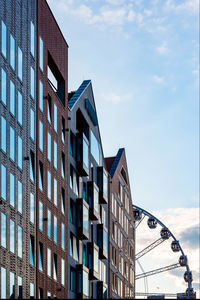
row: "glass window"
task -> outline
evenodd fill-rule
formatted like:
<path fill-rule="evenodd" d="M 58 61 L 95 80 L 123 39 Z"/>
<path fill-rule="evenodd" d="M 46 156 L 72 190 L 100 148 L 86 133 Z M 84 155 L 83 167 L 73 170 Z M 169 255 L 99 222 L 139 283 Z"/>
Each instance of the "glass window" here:
<path fill-rule="evenodd" d="M 54 143 L 54 168 L 57 169 L 57 144 L 55 140 Z"/>
<path fill-rule="evenodd" d="M 1 299 L 5 299 L 7 298 L 6 295 L 6 278 L 7 280 L 6 273 L 6 269 L 2 267 L 1 268 Z"/>
<path fill-rule="evenodd" d="M 15 86 L 13 82 L 12 81 L 11 79 L 10 81 L 10 111 L 14 116 L 15 114 Z"/>
<path fill-rule="evenodd" d="M 35 218 L 35 203 L 34 196 L 31 192 L 30 195 L 30 222 L 34 224 Z"/>
<path fill-rule="evenodd" d="M 94 186 L 94 207 L 95 211 L 99 213 L 99 194 L 96 188 Z"/>
<path fill-rule="evenodd" d="M 3 118 L 5 117 L 1 117 L 1 148 L 6 154 L 6 119 Z"/>
<path fill-rule="evenodd" d="M 100 163 L 100 153 L 99 144 L 95 136 L 92 131 L 90 131 L 91 133 L 91 153 L 94 158 L 99 165 Z"/>
<path fill-rule="evenodd" d="M 39 270 L 42 271 L 43 271 L 43 245 L 40 241 L 39 243 Z"/>
<path fill-rule="evenodd" d="M 61 134 L 62 142 L 65 143 L 65 119 L 62 117 L 61 131 Z"/>
<path fill-rule="evenodd" d="M 7 55 L 7 29 L 5 24 L 2 20 L 1 25 L 2 25 L 1 36 L 2 40 L 1 42 L 2 48 L 1 46 L 1 51 L 5 58 Z"/>
<path fill-rule="evenodd" d="M 23 238 L 23 234 L 22 227 L 18 225 L 18 255 L 21 259 L 22 257 L 22 252 Z"/>
<path fill-rule="evenodd" d="M 57 243 L 57 218 L 58 217 L 54 216 L 54 242 Z"/>
<path fill-rule="evenodd" d="M 10 157 L 14 162 L 15 160 L 15 132 L 13 128 L 11 126 L 10 129 Z"/>
<path fill-rule="evenodd" d="M 22 210 L 23 202 L 22 204 L 23 199 L 22 201 L 23 198 L 22 193 L 22 184 L 19 180 L 18 182 L 18 210 L 22 215 Z"/>
<path fill-rule="evenodd" d="M 1 165 L 1 196 L 5 201 L 6 199 L 6 185 L 7 187 L 6 182 L 6 169 L 4 165 Z"/>
<path fill-rule="evenodd" d="M 30 110 L 30 136 L 33 141 L 34 141 L 35 137 L 35 114 L 33 110 L 31 108 Z"/>
<path fill-rule="evenodd" d="M 40 54 L 39 60 L 40 58 L 39 65 L 41 70 L 43 71 L 43 41 L 41 37 L 39 37 L 39 56 Z"/>
<path fill-rule="evenodd" d="M 39 188 L 42 192 L 43 190 L 43 165 L 41 161 L 39 161 Z"/>
<path fill-rule="evenodd" d="M 51 212 L 48 208 L 47 215 L 47 223 L 48 221 L 47 226 L 48 226 L 47 230 L 47 234 L 50 239 L 51 239 Z"/>
<path fill-rule="evenodd" d="M 86 168 L 88 169 L 89 167 L 89 145 L 87 140 L 85 136 L 83 134 L 83 162 Z"/>
<path fill-rule="evenodd" d="M 87 246 L 83 245 L 83 265 L 87 267 L 87 254 L 86 247 Z"/>
<path fill-rule="evenodd" d="M 10 64 L 13 69 L 14 71 L 15 69 L 15 40 L 11 34 L 10 35 Z"/>
<path fill-rule="evenodd" d="M 54 177 L 54 203 L 56 207 L 57 205 L 57 181 Z"/>
<path fill-rule="evenodd" d="M 15 274 L 12 272 L 10 272 L 10 291 L 9 298 L 14 299 L 15 299 Z"/>
<path fill-rule="evenodd" d="M 6 94 L 7 88 L 7 77 L 6 73 L 2 67 L 1 72 L 1 98 L 2 102 L 6 105 L 7 99 L 7 92 Z"/>
<path fill-rule="evenodd" d="M 47 250 L 47 275 L 51 277 L 51 251 L 48 247 Z"/>
<path fill-rule="evenodd" d="M 87 208 L 83 205 L 83 228 L 87 231 L 85 232 L 89 232 L 89 213 Z"/>
<path fill-rule="evenodd" d="M 48 93 L 47 106 L 47 118 L 49 123 L 51 124 L 51 98 L 49 94 Z"/>
<path fill-rule="evenodd" d="M 22 114 L 22 106 L 23 108 L 22 101 L 22 95 L 18 90 L 18 121 L 22 126 L 22 117 L 23 119 Z"/>
<path fill-rule="evenodd" d="M 55 103 L 54 104 L 54 129 L 57 133 L 57 107 Z"/>
<path fill-rule="evenodd" d="M 57 280 L 57 256 L 55 253 L 53 256 L 53 278 L 56 282 Z"/>
<path fill-rule="evenodd" d="M 65 260 L 61 258 L 61 284 L 64 285 L 66 284 L 64 284 L 65 280 Z"/>
<path fill-rule="evenodd" d="M 39 228 L 42 232 L 43 230 L 43 204 L 40 200 L 39 202 Z"/>
<path fill-rule="evenodd" d="M 18 46 L 18 76 L 21 81 L 22 81 L 23 66 L 23 62 L 22 51 Z"/>
<path fill-rule="evenodd" d="M 18 165 L 21 170 L 22 168 L 22 140 L 20 136 L 18 136 Z"/>
<path fill-rule="evenodd" d="M 31 53 L 33 56 L 34 58 L 35 52 L 35 27 L 32 21 L 31 22 Z"/>
<path fill-rule="evenodd" d="M 105 173 L 104 171 L 103 173 L 103 192 L 106 197 L 108 197 L 108 178 L 106 174 Z"/>
<path fill-rule="evenodd" d="M 33 68 L 31 66 L 31 95 L 34 100 L 35 98 L 35 72 Z"/>
<path fill-rule="evenodd" d="M 61 246 L 64 251 L 65 248 L 65 226 L 63 222 L 61 225 Z"/>
<path fill-rule="evenodd" d="M 63 188 L 62 187 L 61 196 L 61 211 L 64 215 L 65 211 L 65 192 Z"/>
<path fill-rule="evenodd" d="M 94 247 L 94 268 L 95 272 L 99 273 L 99 261 L 98 256 L 98 252 Z"/>
<path fill-rule="evenodd" d="M 15 177 L 11 172 L 10 175 L 10 206 L 11 204 L 14 208 L 15 206 Z"/>
<path fill-rule="evenodd" d="M 23 293 L 22 292 L 22 287 L 23 289 L 22 285 L 23 285 L 22 277 L 18 276 L 18 299 L 22 299 L 22 295 Z"/>
<path fill-rule="evenodd" d="M 43 82 L 42 84 L 41 80 L 39 80 L 39 107 L 42 112 L 43 112 Z"/>
<path fill-rule="evenodd" d="M 5 214 L 1 212 L 1 247 L 2 245 L 5 249 L 6 247 L 6 227 L 7 229 L 6 222 L 6 216 Z"/>
<path fill-rule="evenodd" d="M 65 157 L 64 153 L 62 153 L 61 158 L 61 175 L 64 180 L 65 174 Z"/>
<path fill-rule="evenodd" d="M 83 270 L 83 294 L 88 297 L 89 295 L 89 286 L 88 273 Z"/>
<path fill-rule="evenodd" d="M 43 153 L 43 124 L 40 120 L 39 123 L 39 148 Z"/>
<path fill-rule="evenodd" d="M 13 253 L 15 253 L 15 225 L 14 221 L 10 220 L 10 251 Z"/>
<path fill-rule="evenodd" d="M 34 238 L 31 234 L 30 237 L 30 264 L 34 266 Z"/>
<path fill-rule="evenodd" d="M 73 236 L 74 235 L 70 234 L 70 256 L 73 257 Z"/>
<path fill-rule="evenodd" d="M 51 174 L 48 170 L 47 173 L 47 188 L 48 192 L 47 195 L 48 193 L 48 197 L 51 201 Z"/>
<path fill-rule="evenodd" d="M 75 271 L 72 267 L 70 270 L 70 290 L 73 292 L 75 292 L 75 275 L 76 277 Z"/>
<path fill-rule="evenodd" d="M 47 145 L 48 143 L 47 148 L 47 157 L 50 162 L 51 162 L 51 135 L 48 131 L 47 138 Z"/>
<path fill-rule="evenodd" d="M 34 283 L 30 283 L 30 297 L 34 297 L 35 296 L 34 289 Z"/>
<path fill-rule="evenodd" d="M 107 254 L 108 252 L 108 235 L 106 231 L 104 229 L 103 232 L 103 249 Z"/>

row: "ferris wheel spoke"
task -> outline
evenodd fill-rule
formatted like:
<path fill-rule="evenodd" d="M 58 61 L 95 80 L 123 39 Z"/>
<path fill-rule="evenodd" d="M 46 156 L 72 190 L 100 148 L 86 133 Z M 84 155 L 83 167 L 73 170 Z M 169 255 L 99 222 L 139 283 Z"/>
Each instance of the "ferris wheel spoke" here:
<path fill-rule="evenodd" d="M 136 230 L 138 226 L 139 226 L 146 216 L 144 215 L 143 215 L 136 225 L 135 228 Z"/>
<path fill-rule="evenodd" d="M 175 269 L 176 268 L 177 268 L 181 267 L 180 263 L 175 263 L 177 264 L 174 264 L 167 266 L 157 269 L 153 270 L 143 273 L 136 275 L 135 279 L 137 280 L 142 278 L 154 275 L 160 273 Z"/>
<path fill-rule="evenodd" d="M 142 257 L 142 256 L 146 254 L 158 246 L 166 240 L 167 239 L 163 239 L 162 237 L 158 239 L 146 247 L 138 253 L 135 255 L 135 259 L 137 260 Z"/>

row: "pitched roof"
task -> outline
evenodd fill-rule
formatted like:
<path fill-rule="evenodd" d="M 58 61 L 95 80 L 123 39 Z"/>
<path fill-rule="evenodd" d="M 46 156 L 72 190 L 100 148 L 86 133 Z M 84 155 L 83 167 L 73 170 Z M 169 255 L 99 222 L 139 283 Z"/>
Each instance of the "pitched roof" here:
<path fill-rule="evenodd" d="M 113 177 L 116 170 L 119 162 L 121 158 L 122 154 L 125 149 L 124 148 L 120 148 L 118 151 L 117 155 L 113 158 L 114 157 L 106 158 L 106 165 L 109 166 L 107 165 L 111 164 L 111 159 L 113 159 L 113 161 L 110 169 L 110 171 L 108 167 L 108 169 L 110 176 Z"/>
<path fill-rule="evenodd" d="M 69 100 L 68 102 L 68 106 L 70 110 L 71 110 L 84 91 L 87 87 L 91 81 L 92 80 L 84 80 L 80 86 Z"/>

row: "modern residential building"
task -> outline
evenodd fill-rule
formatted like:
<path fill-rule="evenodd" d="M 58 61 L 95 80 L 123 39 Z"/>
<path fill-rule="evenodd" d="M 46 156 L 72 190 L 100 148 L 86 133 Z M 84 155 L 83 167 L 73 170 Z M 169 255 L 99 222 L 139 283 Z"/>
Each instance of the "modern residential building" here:
<path fill-rule="evenodd" d="M 121 148 L 115 157 L 110 157 L 105 159 L 107 168 L 111 177 L 110 182 L 109 220 L 109 285 L 109 298 L 134 298 L 135 294 L 135 242 L 134 219 L 132 205 L 131 192 L 126 157 L 124 148 Z"/>

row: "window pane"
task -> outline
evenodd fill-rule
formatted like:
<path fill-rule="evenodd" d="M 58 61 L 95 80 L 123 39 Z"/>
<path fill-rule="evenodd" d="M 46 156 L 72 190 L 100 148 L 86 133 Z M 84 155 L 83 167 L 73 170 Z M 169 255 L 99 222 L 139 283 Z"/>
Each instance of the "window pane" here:
<path fill-rule="evenodd" d="M 35 138 L 35 115 L 33 110 L 31 108 L 30 113 L 30 136 L 32 139 L 33 141 Z"/>
<path fill-rule="evenodd" d="M 48 131 L 47 140 L 48 146 L 47 153 L 47 157 L 50 162 L 51 160 L 51 136 L 49 132 Z"/>
<path fill-rule="evenodd" d="M 22 106 L 23 108 L 22 103 L 22 95 L 19 91 L 18 93 L 18 121 L 22 126 Z"/>
<path fill-rule="evenodd" d="M 43 72 L 43 41 L 41 37 L 39 39 L 39 47 L 40 51 L 39 49 L 40 59 L 40 63 L 39 61 L 40 65 L 40 68 Z"/>
<path fill-rule="evenodd" d="M 6 248 L 6 215 L 3 213 L 1 213 L 1 246 L 4 246 L 2 247 Z"/>
<path fill-rule="evenodd" d="M 10 36 L 10 63 L 11 67 L 15 70 L 15 40 L 11 34 Z"/>
<path fill-rule="evenodd" d="M 48 179 L 47 187 L 48 191 L 48 197 L 51 201 L 51 174 L 48 170 L 47 174 L 48 173 L 47 175 Z"/>
<path fill-rule="evenodd" d="M 58 217 L 54 216 L 54 242 L 57 243 L 57 218 Z"/>
<path fill-rule="evenodd" d="M 57 133 L 57 107 L 55 103 L 54 106 L 54 129 Z"/>
<path fill-rule="evenodd" d="M 64 285 L 65 279 L 65 263 L 64 259 L 61 258 L 61 284 Z"/>
<path fill-rule="evenodd" d="M 58 255 L 54 254 L 53 259 L 53 276 L 54 280 L 58 281 L 57 280 L 57 256 Z"/>
<path fill-rule="evenodd" d="M 87 169 L 89 168 L 89 146 L 86 138 L 84 136 L 83 139 L 83 162 Z"/>
<path fill-rule="evenodd" d="M 34 289 L 34 283 L 30 283 L 30 297 L 34 297 L 35 296 Z"/>
<path fill-rule="evenodd" d="M 22 277 L 18 276 L 18 299 L 22 299 Z"/>
<path fill-rule="evenodd" d="M 22 168 L 22 140 L 20 136 L 18 136 L 18 165 L 21 170 Z"/>
<path fill-rule="evenodd" d="M 3 164 L 2 166 L 1 164 L 1 196 L 5 201 L 6 199 L 6 169 Z"/>
<path fill-rule="evenodd" d="M 1 74 L 1 98 L 2 102 L 6 105 L 7 99 L 6 101 L 7 97 L 7 92 L 6 94 L 7 88 L 7 78 L 6 73 L 2 67 Z"/>
<path fill-rule="evenodd" d="M 42 271 L 43 271 L 43 244 L 39 242 L 39 270 Z"/>
<path fill-rule="evenodd" d="M 10 111 L 14 116 L 15 114 L 15 87 L 12 81 L 10 79 Z"/>
<path fill-rule="evenodd" d="M 61 243 L 62 249 L 65 249 L 65 226 L 63 222 L 61 226 L 61 232 L 62 230 L 61 235 L 62 242 Z"/>
<path fill-rule="evenodd" d="M 84 231 L 85 229 L 87 233 L 89 230 L 88 222 L 89 220 L 89 213 L 87 208 L 83 205 L 83 225 Z"/>
<path fill-rule="evenodd" d="M 3 118 L 5 117 L 1 117 L 1 148 L 5 153 L 6 151 L 6 119 Z"/>
<path fill-rule="evenodd" d="M 54 166 L 56 170 L 57 168 L 57 144 L 55 140 L 54 142 Z"/>
<path fill-rule="evenodd" d="M 43 230 L 43 203 L 39 201 L 39 228 L 42 232 Z"/>
<path fill-rule="evenodd" d="M 1 36 L 2 38 L 2 46 L 1 50 L 3 55 L 6 57 L 7 47 L 7 29 L 5 24 L 2 20 L 1 24 L 2 26 Z"/>
<path fill-rule="evenodd" d="M 11 172 L 10 175 L 10 206 L 11 204 L 14 208 L 15 206 L 15 177 Z"/>
<path fill-rule="evenodd" d="M 33 68 L 31 66 L 31 95 L 34 100 L 35 98 L 35 72 Z"/>
<path fill-rule="evenodd" d="M 43 190 L 43 165 L 40 161 L 39 163 L 39 188 L 42 192 Z"/>
<path fill-rule="evenodd" d="M 47 215 L 48 221 L 47 219 L 48 223 L 48 233 L 47 233 L 49 238 L 51 238 L 51 212 L 52 211 L 48 210 L 48 217 Z"/>
<path fill-rule="evenodd" d="M 23 238 L 23 234 L 22 227 L 18 225 L 18 255 L 21 259 L 22 257 L 22 250 Z"/>
<path fill-rule="evenodd" d="M 99 213 L 99 194 L 97 190 L 96 189 L 95 187 L 94 190 L 94 209 L 97 210 L 95 211 Z"/>
<path fill-rule="evenodd" d="M 100 155 L 99 144 L 95 136 L 92 131 L 90 131 L 91 133 L 90 138 L 91 136 L 91 153 L 94 158 L 99 165 L 100 163 Z"/>
<path fill-rule="evenodd" d="M 11 299 L 15 299 L 15 276 L 13 272 L 10 272 L 10 292 L 9 296 Z"/>
<path fill-rule="evenodd" d="M 88 277 L 88 273 L 83 270 L 83 294 L 87 296 L 89 296 L 89 284 Z"/>
<path fill-rule="evenodd" d="M 22 82 L 23 65 L 22 51 L 18 46 L 18 76 Z"/>
<path fill-rule="evenodd" d="M 22 184 L 19 180 L 18 182 L 18 210 L 22 215 L 22 200 L 23 202 L 22 198 L 23 200 L 22 193 Z"/>
<path fill-rule="evenodd" d="M 42 112 L 43 112 L 43 82 L 42 84 L 41 80 L 39 80 L 39 107 Z"/>
<path fill-rule="evenodd" d="M 47 275 L 51 277 L 51 251 L 48 247 L 47 250 Z"/>
<path fill-rule="evenodd" d="M 35 49 L 35 27 L 33 23 L 32 22 L 31 20 L 31 53 L 34 57 Z"/>
<path fill-rule="evenodd" d="M 106 231 L 104 229 L 103 232 L 103 249 L 107 254 L 108 250 L 108 235 Z"/>
<path fill-rule="evenodd" d="M 35 209 L 34 196 L 31 192 L 30 195 L 30 220 L 34 225 L 35 217 Z"/>
<path fill-rule="evenodd" d="M 10 157 L 14 162 L 15 160 L 15 132 L 13 128 L 11 126 L 10 129 Z"/>
<path fill-rule="evenodd" d="M 94 247 L 94 268 L 95 272 L 97 272 L 98 274 L 99 270 L 99 263 L 98 256 L 98 252 Z"/>
<path fill-rule="evenodd" d="M 15 253 L 15 225 L 14 221 L 10 220 L 10 251 L 14 253 Z"/>
<path fill-rule="evenodd" d="M 54 177 L 54 203 L 56 207 L 57 205 L 57 181 Z"/>
<path fill-rule="evenodd" d="M 5 299 L 7 298 L 6 295 L 6 269 L 2 267 L 1 268 L 1 299 Z"/>
<path fill-rule="evenodd" d="M 30 264 L 34 266 L 34 237 L 32 236 L 30 236 Z"/>
<path fill-rule="evenodd" d="M 40 120 L 39 123 L 39 148 L 43 153 L 43 124 Z"/>

